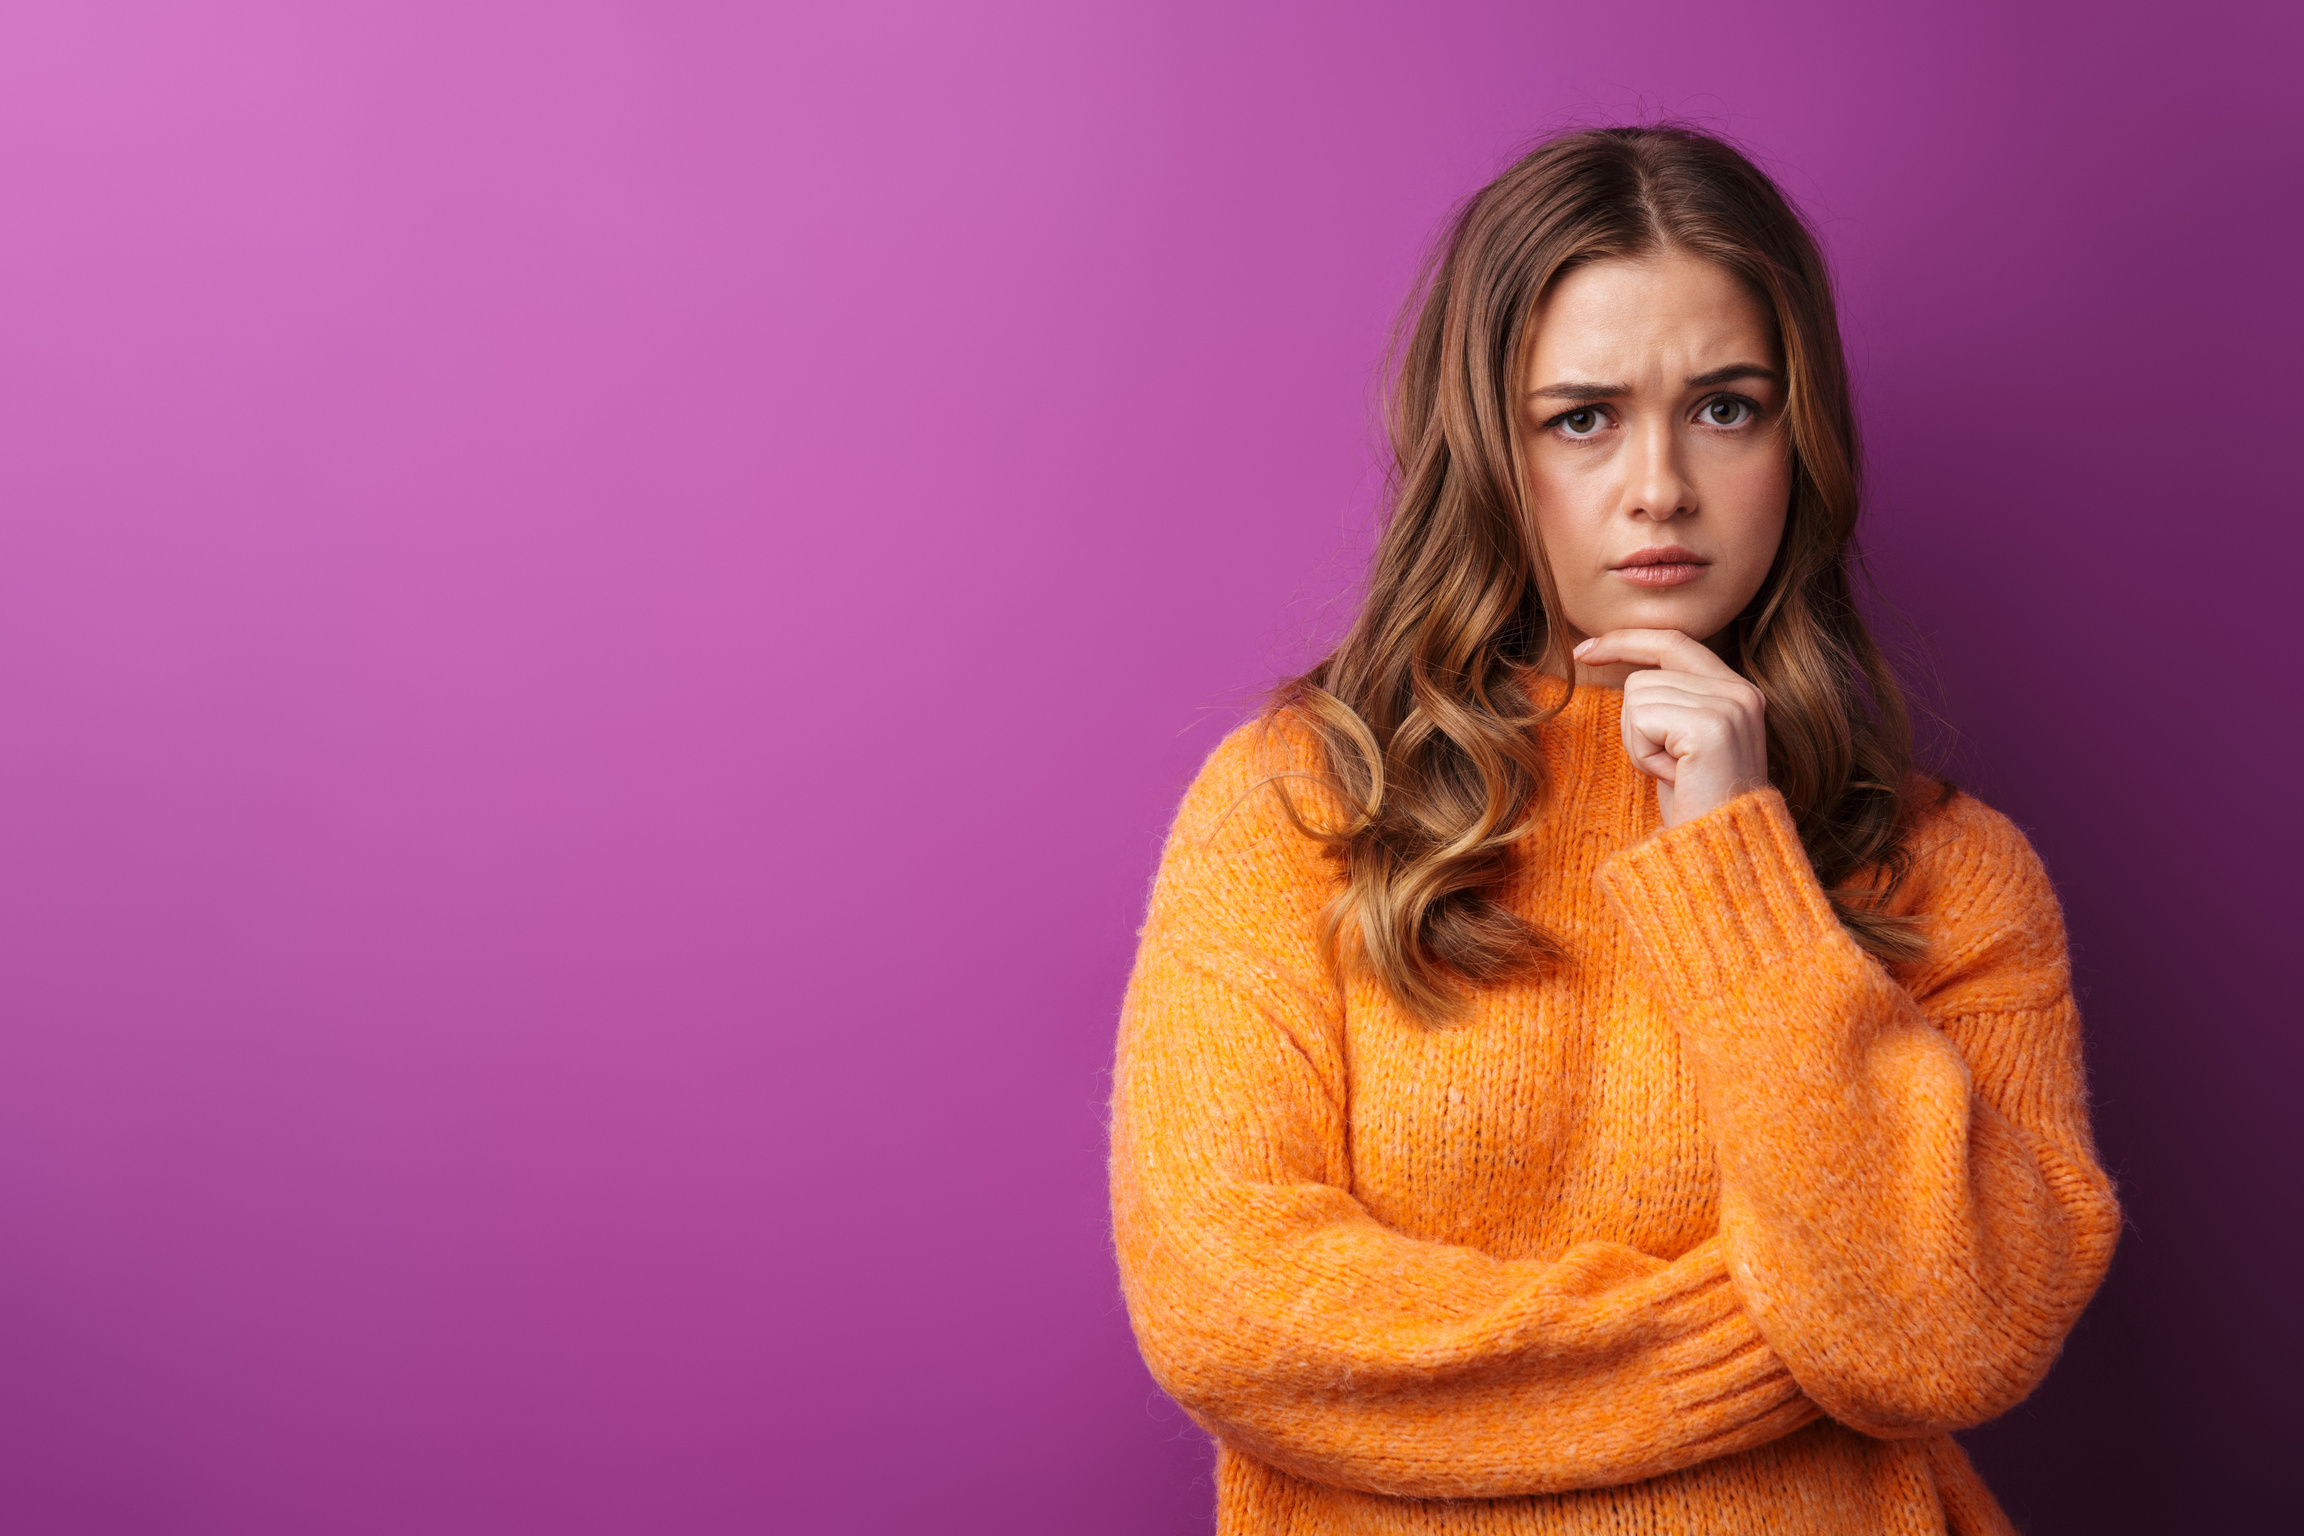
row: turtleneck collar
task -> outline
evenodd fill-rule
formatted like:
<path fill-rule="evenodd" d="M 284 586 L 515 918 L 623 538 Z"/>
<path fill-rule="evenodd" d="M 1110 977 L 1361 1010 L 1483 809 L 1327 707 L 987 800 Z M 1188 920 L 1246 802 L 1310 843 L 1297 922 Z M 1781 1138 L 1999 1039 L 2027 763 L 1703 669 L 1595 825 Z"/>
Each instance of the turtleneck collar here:
<path fill-rule="evenodd" d="M 1620 715 L 1623 694 L 1621 688 L 1587 684 L 1575 686 L 1571 696 L 1568 684 L 1550 673 L 1530 672 L 1523 677 L 1523 686 L 1532 703 L 1540 710 L 1554 709 L 1567 694 L 1566 707 L 1557 718 L 1560 724 L 1592 718 L 1597 714 L 1605 714 L 1611 723 Z"/>
<path fill-rule="evenodd" d="M 1523 684 L 1537 710 L 1559 710 L 1537 728 L 1553 775 L 1554 804 L 1567 809 L 1572 818 L 1595 812 L 1609 822 L 1624 818 L 1631 827 L 1657 818 L 1652 782 L 1626 756 L 1621 737 L 1622 688 L 1586 684 L 1570 689 L 1560 678 L 1539 673 Z"/>

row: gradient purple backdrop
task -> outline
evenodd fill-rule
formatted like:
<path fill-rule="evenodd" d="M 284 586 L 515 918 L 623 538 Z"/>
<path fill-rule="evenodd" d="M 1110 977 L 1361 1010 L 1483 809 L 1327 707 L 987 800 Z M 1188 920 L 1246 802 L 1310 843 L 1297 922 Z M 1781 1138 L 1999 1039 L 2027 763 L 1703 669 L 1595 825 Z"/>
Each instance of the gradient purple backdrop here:
<path fill-rule="evenodd" d="M 1368 422 L 1383 334 L 1435 223 L 1540 128 L 1679 113 L 1748 141 L 1813 213 L 1839 265 L 1874 463 L 1873 567 L 1932 648 L 1971 784 L 2031 830 L 2067 896 L 2091 1038 L 2101 1137 L 2135 1219 L 2108 1286 L 2041 1395 L 1969 1442 L 2033 1534 L 2259 1528 L 2290 1445 L 2296 1311 L 2296 672 L 2299 37 L 2294 7 L 1161 4 L 99 3 L 0 7 L 0 1528 L 12 1533 L 1194 1532 L 1209 1525 L 1205 1444 L 1136 1363 L 1106 1246 L 1101 1111 L 1114 1013 L 1165 817 L 1205 749 L 1341 618 L 1378 486 Z"/>

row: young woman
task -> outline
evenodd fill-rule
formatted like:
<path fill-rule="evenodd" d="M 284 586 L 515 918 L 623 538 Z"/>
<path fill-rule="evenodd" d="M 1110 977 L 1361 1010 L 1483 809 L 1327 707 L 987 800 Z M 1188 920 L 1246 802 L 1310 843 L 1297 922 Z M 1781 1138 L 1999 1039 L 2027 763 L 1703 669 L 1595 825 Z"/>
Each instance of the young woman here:
<path fill-rule="evenodd" d="M 1393 399 L 1394 495 L 1364 607 L 1341 645 L 1210 757 L 1172 828 L 1123 1015 L 1114 1101 L 1111 1183 L 1122 1280 L 1142 1351 L 1162 1386 L 1216 1437 L 1222 1532 L 1997 1532 L 2010 1527 L 1949 1434 L 2005 1411 L 2038 1383 L 2106 1268 L 2121 1217 L 2093 1150 L 2059 908 L 2036 855 L 2006 818 L 1916 771 L 1901 696 L 1849 597 L 1859 475 L 1849 389 L 1827 275 L 1812 237 L 1769 179 L 1720 141 L 1678 129 L 1604 129 L 1547 142 L 1478 195 L 1456 220 L 1415 311 Z"/>

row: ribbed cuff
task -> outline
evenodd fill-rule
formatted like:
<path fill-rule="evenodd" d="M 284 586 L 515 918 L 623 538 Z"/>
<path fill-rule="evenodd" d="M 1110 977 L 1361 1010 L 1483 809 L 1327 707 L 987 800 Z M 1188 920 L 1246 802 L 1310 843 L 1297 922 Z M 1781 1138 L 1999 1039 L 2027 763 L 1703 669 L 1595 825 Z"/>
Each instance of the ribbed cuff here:
<path fill-rule="evenodd" d="M 1819 945 L 1841 939 L 1841 931 L 1780 793 L 1771 787 L 1755 790 L 1620 852 L 1598 871 L 1602 888 L 1669 990 L 1688 1000 L 1746 993 L 1755 980 L 1781 978 L 1790 967 L 1817 959 Z"/>
<path fill-rule="evenodd" d="M 1663 1408 L 1684 1446 L 1709 1446 L 1708 1455 L 1749 1448 L 1818 1416 L 1786 1364 L 1763 1335 L 1727 1271 L 1725 1238 L 1715 1235 L 1678 1262 L 1700 1262 L 1700 1279 L 1667 1306 L 1670 1323 L 1679 1335 L 1659 1345 L 1655 1381 L 1664 1394 Z"/>

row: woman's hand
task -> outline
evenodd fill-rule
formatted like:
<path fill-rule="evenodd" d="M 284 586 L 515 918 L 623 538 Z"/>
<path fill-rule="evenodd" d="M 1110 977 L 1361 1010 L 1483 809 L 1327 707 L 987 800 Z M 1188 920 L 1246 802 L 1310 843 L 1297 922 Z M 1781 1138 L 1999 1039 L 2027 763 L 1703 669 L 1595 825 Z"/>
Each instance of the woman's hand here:
<path fill-rule="evenodd" d="M 1623 686 L 1622 739 L 1632 763 L 1657 780 L 1657 799 L 1664 826 L 1674 827 L 1768 782 L 1763 697 L 1759 690 L 1698 641 L 1676 630 L 1628 628 L 1610 631 L 1575 646 L 1574 659 L 1591 668 L 1626 663 L 1649 669 L 1629 673 Z"/>

